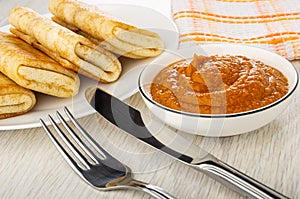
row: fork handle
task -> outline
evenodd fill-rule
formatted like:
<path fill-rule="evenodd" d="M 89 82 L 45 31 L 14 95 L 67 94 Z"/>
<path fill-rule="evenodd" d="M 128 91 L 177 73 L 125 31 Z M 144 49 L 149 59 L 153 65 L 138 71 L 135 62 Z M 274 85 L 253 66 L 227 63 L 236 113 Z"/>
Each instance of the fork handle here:
<path fill-rule="evenodd" d="M 280 193 L 274 190 L 244 174 L 234 168 L 223 162 L 211 155 L 207 155 L 207 160 L 202 162 L 198 163 L 191 164 L 191 166 L 197 170 L 199 170 L 207 175 L 223 184 L 228 187 L 247 197 L 251 198 L 264 199 L 288 199 L 288 197 L 283 195 Z"/>
<path fill-rule="evenodd" d="M 144 191 L 145 192 L 158 199 L 175 199 L 177 198 L 173 196 L 159 187 L 157 186 L 146 183 L 136 180 L 132 180 L 130 184 L 130 186 L 138 190 Z"/>

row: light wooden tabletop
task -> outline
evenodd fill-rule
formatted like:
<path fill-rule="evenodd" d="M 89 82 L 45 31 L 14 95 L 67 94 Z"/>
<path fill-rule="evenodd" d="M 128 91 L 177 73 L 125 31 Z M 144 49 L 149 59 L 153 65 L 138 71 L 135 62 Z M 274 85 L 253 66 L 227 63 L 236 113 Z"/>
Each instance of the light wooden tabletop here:
<path fill-rule="evenodd" d="M 63 159 L 41 128 L 18 130 L 5 130 L 0 132 L 0 198 L 151 198 L 150 196 L 141 192 L 124 190 L 105 192 L 98 191 L 89 186 L 82 180 L 75 173 Z M 292 198 L 300 198 L 300 134 L 299 130 L 300 118 L 300 88 L 298 87 L 295 98 L 287 109 L 271 123 L 255 131 L 240 135 L 222 138 L 208 138 L 184 134 L 187 138 L 192 139 L 194 143 L 209 150 L 213 155 L 239 170 L 282 193 Z M 239 195 L 217 182 L 199 172 L 144 144 L 113 126 L 95 113 L 78 120 L 103 147 L 130 167 L 135 178 L 144 181 L 157 185 L 179 198 L 240 198 Z M 7 24 L 6 18 L 11 8 L 19 5 L 30 7 L 41 13 L 47 13 L 47 0 L 26 0 L 22 1 L 12 0 L 8 1 L 0 0 L 0 26 Z M 138 92 L 126 101 L 140 109 L 146 110 Z M 294 65 L 300 73 L 300 61 L 293 61 Z M 151 1 L 135 0 L 139 4 L 144 3 Z M 121 1 L 126 3 L 135 2 L 135 1 Z"/>

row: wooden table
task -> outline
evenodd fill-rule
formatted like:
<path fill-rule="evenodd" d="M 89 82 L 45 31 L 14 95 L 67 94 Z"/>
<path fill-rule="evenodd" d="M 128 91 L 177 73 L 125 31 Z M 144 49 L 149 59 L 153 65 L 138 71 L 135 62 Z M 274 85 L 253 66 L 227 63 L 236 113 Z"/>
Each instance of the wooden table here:
<path fill-rule="evenodd" d="M 124 190 L 120 191 L 103 192 L 93 189 L 77 176 L 66 163 L 46 135 L 42 128 L 0 131 L 0 198 L 151 198 L 150 196 L 141 192 Z M 208 147 L 211 153 L 223 161 L 231 165 L 250 176 L 292 198 L 300 198 L 300 134 L 299 130 L 300 118 L 300 88 L 298 87 L 295 98 L 290 106 L 276 119 L 268 125 L 255 131 L 240 135 L 222 138 L 207 138 L 199 136 L 184 135 L 200 146 Z M 126 164 L 132 169 L 135 178 L 144 181 L 160 186 L 179 198 L 239 198 L 240 196 L 217 182 L 160 152 L 144 144 L 113 126 L 96 114 L 79 119 L 83 126 L 87 128 L 98 142 L 111 153 Z M 30 0 L 22 1 L 12 0 L 8 1 L 0 0 L 1 4 L 0 9 L 1 16 L 0 25 L 5 25 L 7 15 L 10 9 L 18 5 L 28 6 L 42 13 L 47 11 L 47 0 Z M 139 94 L 134 94 L 127 102 L 141 109 L 146 110 Z M 292 61 L 296 68 L 300 73 L 300 61 Z M 137 3 L 151 3 L 141 0 L 136 0 Z M 131 1 L 121 1 L 127 3 Z"/>

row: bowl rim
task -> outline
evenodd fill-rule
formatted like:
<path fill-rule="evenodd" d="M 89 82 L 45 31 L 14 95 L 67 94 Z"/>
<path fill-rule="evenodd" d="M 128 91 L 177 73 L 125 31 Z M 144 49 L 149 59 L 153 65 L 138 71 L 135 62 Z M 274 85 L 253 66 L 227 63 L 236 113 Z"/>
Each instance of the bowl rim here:
<path fill-rule="evenodd" d="M 194 113 L 176 110 L 162 105 L 150 98 L 148 96 L 144 90 L 143 86 L 141 84 L 141 78 L 144 73 L 145 70 L 151 65 L 156 62 L 157 59 L 155 59 L 144 67 L 139 75 L 138 80 L 138 87 L 141 94 L 147 101 L 156 106 L 163 109 L 171 112 L 174 113 L 186 116 L 202 118 L 231 118 L 249 115 L 263 111 L 271 108 L 279 104 L 284 101 L 292 95 L 295 91 L 298 86 L 299 82 L 299 76 L 298 72 L 293 64 L 285 58 L 277 54 L 270 51 L 268 51 L 262 48 L 247 45 L 239 44 L 221 44 L 222 45 L 243 46 L 259 49 L 280 57 L 280 58 L 284 59 L 289 62 L 292 69 L 295 75 L 296 79 L 294 84 L 293 87 L 289 88 L 289 89 L 288 93 L 276 101 L 272 103 L 262 107 L 255 109 L 247 111 L 234 113 L 226 114 L 204 114 Z M 215 44 L 205 44 L 197 45 L 198 47 L 210 45 L 220 45 L 220 42 Z M 177 49 L 180 50 L 182 49 Z"/>

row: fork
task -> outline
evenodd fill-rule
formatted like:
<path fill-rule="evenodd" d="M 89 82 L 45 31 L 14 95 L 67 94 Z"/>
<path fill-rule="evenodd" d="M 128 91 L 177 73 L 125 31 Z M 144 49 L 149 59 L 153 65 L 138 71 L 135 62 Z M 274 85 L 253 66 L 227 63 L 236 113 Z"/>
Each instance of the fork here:
<path fill-rule="evenodd" d="M 47 115 L 54 129 L 61 138 L 61 141 L 57 139 L 42 119 L 40 119 L 40 122 L 47 134 L 51 140 L 68 163 L 80 177 L 84 179 L 88 184 L 97 189 L 102 190 L 127 189 L 131 189 L 143 191 L 158 199 L 174 199 L 176 198 L 160 188 L 160 187 L 136 180 L 132 178 L 130 168 L 125 165 L 111 155 L 98 144 L 78 122 L 68 109 L 67 107 L 64 107 L 64 111 L 71 122 L 72 122 L 74 127 L 71 127 L 66 121 L 60 112 L 56 111 L 57 116 L 60 122 L 62 123 L 65 130 L 64 131 L 50 115 Z M 65 146 L 63 146 L 60 142 L 64 142 Z M 79 137 L 79 132 L 83 136 Z M 65 147 L 68 147 L 69 151 L 67 151 Z M 65 132 L 68 132 L 68 137 Z M 69 153 L 72 152 L 73 156 Z"/>

